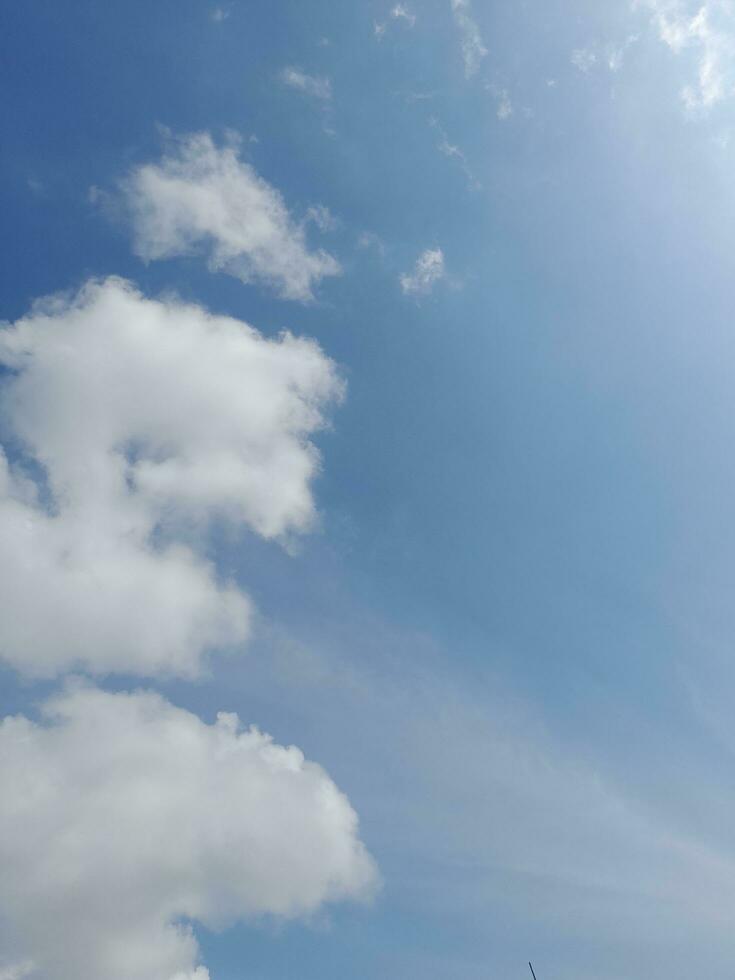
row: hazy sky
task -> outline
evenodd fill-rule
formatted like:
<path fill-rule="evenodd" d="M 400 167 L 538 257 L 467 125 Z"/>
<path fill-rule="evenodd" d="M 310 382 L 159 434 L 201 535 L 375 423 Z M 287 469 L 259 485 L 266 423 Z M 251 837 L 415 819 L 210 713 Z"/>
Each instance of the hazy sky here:
<path fill-rule="evenodd" d="M 196 0 L 30 0 L 0 12 L 1 133 L 0 392 L 0 851 L 0 980 L 476 980 L 527 977 L 530 958 L 540 980 L 731 978 L 735 908 L 735 452 L 735 189 L 735 6 L 728 0 L 410 0 L 234 0 L 217 5 Z"/>

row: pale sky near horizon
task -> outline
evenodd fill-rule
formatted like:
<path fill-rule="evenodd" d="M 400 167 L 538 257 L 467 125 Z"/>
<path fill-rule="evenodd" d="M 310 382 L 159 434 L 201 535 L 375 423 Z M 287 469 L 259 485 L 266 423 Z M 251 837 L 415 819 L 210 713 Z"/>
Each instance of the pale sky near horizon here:
<path fill-rule="evenodd" d="M 415 0 L 411 2 L 36 0 L 1 10 L 0 532 L 0 980 L 475 980 L 526 977 L 532 959 L 539 980 L 730 978 L 735 917 L 735 650 L 735 341 L 735 6 L 728 0 Z"/>

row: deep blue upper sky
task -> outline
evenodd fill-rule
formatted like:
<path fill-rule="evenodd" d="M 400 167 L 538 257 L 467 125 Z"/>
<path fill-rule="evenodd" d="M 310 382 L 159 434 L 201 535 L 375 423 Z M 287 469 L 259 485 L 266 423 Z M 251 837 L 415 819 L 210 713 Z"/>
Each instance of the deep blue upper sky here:
<path fill-rule="evenodd" d="M 472 11 L 488 54 L 468 79 L 449 0 L 412 0 L 415 24 L 391 17 L 388 1 L 234 0 L 220 9 L 201 0 L 37 1 L 5 5 L 0 16 L 2 154 L 0 158 L 0 318 L 14 320 L 39 296 L 77 286 L 90 276 L 124 275 L 152 296 L 166 290 L 248 321 L 269 335 L 284 328 L 316 338 L 348 379 L 348 396 L 319 440 L 325 463 L 315 489 L 322 525 L 291 556 L 271 543 L 222 539 L 211 550 L 253 595 L 263 620 L 249 655 L 220 659 L 207 680 L 157 685 L 175 701 L 210 719 L 223 707 L 319 760 L 350 797 L 385 881 L 371 908 L 336 908 L 323 923 L 281 927 L 246 925 L 200 939 L 213 980 L 522 977 L 531 957 L 540 979 L 730 977 L 735 860 L 732 723 L 735 551 L 733 296 L 735 267 L 732 153 L 735 18 L 716 0 L 692 4 L 474 0 Z M 239 132 L 245 157 L 298 215 L 324 204 L 339 223 L 314 239 L 339 258 L 344 275 L 324 281 L 313 304 L 290 303 L 187 258 L 144 264 L 132 251 L 125 217 L 99 202 L 132 167 L 161 156 L 161 126 L 177 134 Z M 425 249 L 442 248 L 447 274 L 428 295 L 405 295 L 399 281 Z M 663 37 L 656 11 L 687 20 L 703 5 L 712 29 L 674 48 Z M 723 92 L 706 105 L 689 107 L 680 94 L 711 55 Z M 319 101 L 282 83 L 286 65 L 331 81 L 332 99 Z M 6 711 L 29 710 L 39 693 L 6 674 L 1 699 Z"/>

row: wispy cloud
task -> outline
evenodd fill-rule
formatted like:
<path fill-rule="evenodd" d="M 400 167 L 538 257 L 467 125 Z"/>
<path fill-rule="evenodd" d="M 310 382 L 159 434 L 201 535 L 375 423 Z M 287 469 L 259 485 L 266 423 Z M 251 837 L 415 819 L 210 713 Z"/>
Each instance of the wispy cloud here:
<path fill-rule="evenodd" d="M 488 53 L 483 41 L 479 28 L 472 15 L 472 9 L 470 0 L 450 0 L 455 20 L 460 32 L 462 52 L 466 77 L 469 78 L 476 74 L 482 61 Z"/>
<path fill-rule="evenodd" d="M 280 75 L 281 81 L 288 86 L 302 92 L 307 95 L 320 100 L 327 101 L 331 100 L 332 96 L 331 82 L 328 78 L 321 76 L 313 76 L 304 72 L 299 68 L 290 66 L 283 69 Z"/>
<path fill-rule="evenodd" d="M 504 121 L 510 118 L 513 114 L 513 105 L 511 99 L 510 94 L 506 88 L 499 87 L 492 85 L 489 88 L 495 100 L 496 106 L 496 116 L 500 121 Z"/>
<path fill-rule="evenodd" d="M 387 20 L 382 22 L 374 22 L 374 35 L 380 40 L 385 34 L 391 20 L 402 20 L 409 28 L 413 28 L 416 23 L 417 17 L 404 3 L 398 3 L 390 10 Z"/>
<path fill-rule="evenodd" d="M 450 143 L 444 134 L 438 146 L 438 148 L 443 155 L 450 157 L 454 157 L 465 163 L 466 159 L 464 154 L 458 146 Z"/>
<path fill-rule="evenodd" d="M 430 891 L 430 908 L 484 930 L 489 907 L 503 908 L 507 923 L 527 925 L 530 908 L 540 928 L 557 928 L 568 937 L 609 948 L 629 938 L 631 931 L 656 947 L 668 947 L 671 931 L 704 929 L 694 948 L 706 950 L 709 937 L 716 942 L 718 959 L 731 943 L 732 917 L 727 911 L 735 900 L 734 867 L 729 838 L 709 834 L 685 801 L 703 787 L 691 771 L 669 777 L 662 800 L 647 777 L 650 757 L 625 766 L 628 783 L 600 745 L 576 744 L 550 729 L 533 705 L 501 691 L 496 681 L 469 689 L 446 669 L 406 668 L 405 676 L 377 668 L 381 645 L 393 650 L 420 643 L 417 637 L 388 637 L 376 630 L 381 639 L 363 638 L 359 657 L 338 650 L 339 640 L 304 649 L 298 637 L 290 650 L 280 637 L 278 695 L 294 706 L 303 706 L 304 684 L 312 691 L 306 709 L 337 733 L 350 732 L 353 756 L 363 751 L 366 765 L 378 773 L 400 753 L 402 780 L 390 789 L 371 829 L 375 838 L 393 845 L 397 834 L 411 840 L 412 866 L 424 862 L 438 874 L 429 890 L 423 876 L 414 885 L 413 899 L 420 903 Z M 565 976 L 605 978 L 642 975 L 618 963 L 608 971 L 572 969 Z M 720 785 L 713 797 L 704 797 L 721 813 L 732 809 L 732 793 Z M 484 976 L 482 970 L 468 972 L 433 971 L 430 976 Z M 381 717 L 376 736 L 364 749 L 362 732 L 376 732 L 375 715 Z M 277 661 L 275 656 L 257 658 L 267 671 Z M 636 941 L 633 955 L 639 963 L 644 944 Z M 337 722 L 328 706 L 335 704 L 343 719 Z M 666 976 L 664 966 L 646 976 Z M 252 672 L 242 680 L 252 690 Z M 258 680 L 267 692 L 273 680 Z M 667 966 L 680 954 L 672 951 Z M 725 978 L 727 968 L 713 972 Z"/>
<path fill-rule="evenodd" d="M 475 177 L 469 165 L 464 151 L 457 145 L 450 141 L 446 132 L 437 118 L 432 116 L 429 120 L 430 126 L 436 130 L 439 136 L 439 141 L 437 145 L 439 152 L 446 157 L 455 159 L 461 166 L 470 187 L 474 190 L 478 190 L 481 186 Z"/>
<path fill-rule="evenodd" d="M 403 20 L 407 23 L 409 27 L 413 27 L 416 22 L 416 15 L 409 10 L 404 4 L 398 3 L 392 8 L 390 16 L 394 19 L 398 19 Z"/>
<path fill-rule="evenodd" d="M 12 966 L 0 967 L 0 980 L 25 980 L 23 979 L 36 971 L 35 965 L 30 959 L 22 962 L 13 964 Z"/>
<path fill-rule="evenodd" d="M 382 257 L 385 253 L 385 245 L 379 235 L 371 231 L 362 231 L 357 237 L 356 242 L 357 248 L 364 250 L 373 249 Z"/>
<path fill-rule="evenodd" d="M 629 48 L 639 40 L 639 35 L 630 33 L 621 43 L 602 45 L 594 43 L 587 46 L 574 49 L 571 54 L 570 59 L 572 65 L 585 74 L 595 69 L 606 69 L 614 73 L 621 69 L 626 54 Z"/>
<path fill-rule="evenodd" d="M 732 5 L 721 0 L 705 0 L 694 13 L 684 10 L 679 0 L 640 0 L 652 13 L 654 26 L 660 38 L 676 55 L 689 48 L 697 52 L 697 79 L 682 88 L 681 97 L 687 109 L 694 111 L 706 111 L 735 92 L 735 18 Z"/>
<path fill-rule="evenodd" d="M 593 49 L 589 48 L 579 48 L 572 51 L 570 60 L 573 65 L 582 72 L 586 73 L 596 65 L 598 60 L 597 55 Z"/>
<path fill-rule="evenodd" d="M 437 283 L 446 277 L 444 255 L 440 248 L 426 250 L 419 256 L 411 273 L 407 273 L 400 276 L 400 282 L 403 292 L 408 295 L 424 295 L 429 294 Z"/>
<path fill-rule="evenodd" d="M 639 41 L 639 34 L 630 34 L 621 44 L 615 45 L 610 45 L 606 48 L 605 57 L 607 66 L 611 72 L 616 72 L 620 70 L 627 52 L 630 47 Z"/>
<path fill-rule="evenodd" d="M 328 232 L 336 230 L 339 226 L 340 222 L 325 205 L 317 204 L 308 208 L 306 214 L 306 220 L 314 224 L 321 232 Z"/>

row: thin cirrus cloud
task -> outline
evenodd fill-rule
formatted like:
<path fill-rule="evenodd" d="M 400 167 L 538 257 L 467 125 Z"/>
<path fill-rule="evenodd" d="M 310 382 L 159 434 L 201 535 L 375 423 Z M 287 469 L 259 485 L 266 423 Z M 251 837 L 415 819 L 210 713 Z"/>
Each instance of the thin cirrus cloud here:
<path fill-rule="evenodd" d="M 190 921 L 219 929 L 234 922 L 268 916 L 283 920 L 310 916 L 327 902 L 369 899 L 378 884 L 376 867 L 360 839 L 355 811 L 325 772 L 294 747 L 282 748 L 256 729 L 241 731 L 237 716 L 221 714 L 212 726 L 152 693 L 110 694 L 92 687 L 72 686 L 43 706 L 41 725 L 17 715 L 0 724 L 0 782 L 13 791 L 0 795 L 0 857 L 4 871 L 0 885 L 0 975 L 16 978 L 29 974 L 51 980 L 208 980 Z"/>
<path fill-rule="evenodd" d="M 468 79 L 475 75 L 487 53 L 479 27 L 474 19 L 470 0 L 450 0 L 454 18 L 460 33 L 462 54 L 464 65 L 465 74 Z"/>
<path fill-rule="evenodd" d="M 284 630 L 271 638 L 279 657 L 262 658 L 265 676 L 248 675 L 248 690 L 277 691 L 290 710 L 305 710 L 322 727 L 325 740 L 340 738 L 361 771 L 379 773 L 396 764 L 403 776 L 380 803 L 381 816 L 371 822 L 371 837 L 377 841 L 409 840 L 410 867 L 432 867 L 437 876 L 428 890 L 423 880 L 408 885 L 406 900 L 412 916 L 422 907 L 436 913 L 437 895 L 441 895 L 442 914 L 465 927 L 470 920 L 485 928 L 490 907 L 498 929 L 528 922 L 529 912 L 544 906 L 546 924 L 570 942 L 623 950 L 633 934 L 668 950 L 671 934 L 683 929 L 703 929 L 720 948 L 730 949 L 734 901 L 735 877 L 730 846 L 691 817 L 685 801 L 693 792 L 717 813 L 731 805 L 730 795 L 691 772 L 682 798 L 670 783 L 655 787 L 630 765 L 620 772 L 551 733 L 530 704 L 457 681 L 446 668 L 392 672 L 385 651 L 410 641 L 399 633 L 365 633 L 358 648 L 346 652 L 321 642 L 315 647 Z M 608 973 L 588 969 L 568 976 L 639 976 L 634 970 L 611 967 Z M 379 735 L 362 745 L 360 732 L 375 729 L 374 718 L 380 716 Z"/>
<path fill-rule="evenodd" d="M 28 675 L 49 676 L 80 667 L 95 672 L 196 675 L 206 650 L 241 645 L 248 635 L 251 603 L 238 587 L 218 578 L 214 568 L 197 552 L 196 543 L 211 520 L 222 520 L 268 539 L 282 540 L 310 529 L 316 514 L 310 486 L 321 462 L 310 437 L 325 425 L 325 410 L 342 396 L 343 387 L 334 365 L 314 342 L 287 334 L 268 340 L 247 324 L 171 299 L 150 301 L 121 279 L 88 283 L 76 297 L 56 297 L 35 306 L 27 317 L 0 331 L 0 364 L 10 369 L 2 391 L 2 407 L 16 450 L 12 466 L 0 455 L 0 546 L 4 554 L 0 576 L 0 657 Z"/>
<path fill-rule="evenodd" d="M 230 274 L 245 283 L 267 285 L 284 299 L 308 302 L 314 298 L 314 289 L 324 278 L 340 274 L 339 261 L 322 249 L 312 250 L 308 245 L 304 223 L 293 220 L 280 193 L 256 173 L 253 167 L 239 158 L 237 145 L 217 146 L 209 133 L 198 133 L 172 140 L 161 161 L 137 166 L 121 183 L 123 197 L 133 228 L 134 252 L 146 262 L 203 253 L 211 270 Z"/>
<path fill-rule="evenodd" d="M 400 284 L 404 293 L 410 295 L 425 295 L 431 292 L 435 284 L 446 277 L 444 255 L 440 248 L 425 250 L 418 258 L 412 271 L 400 276 Z"/>

